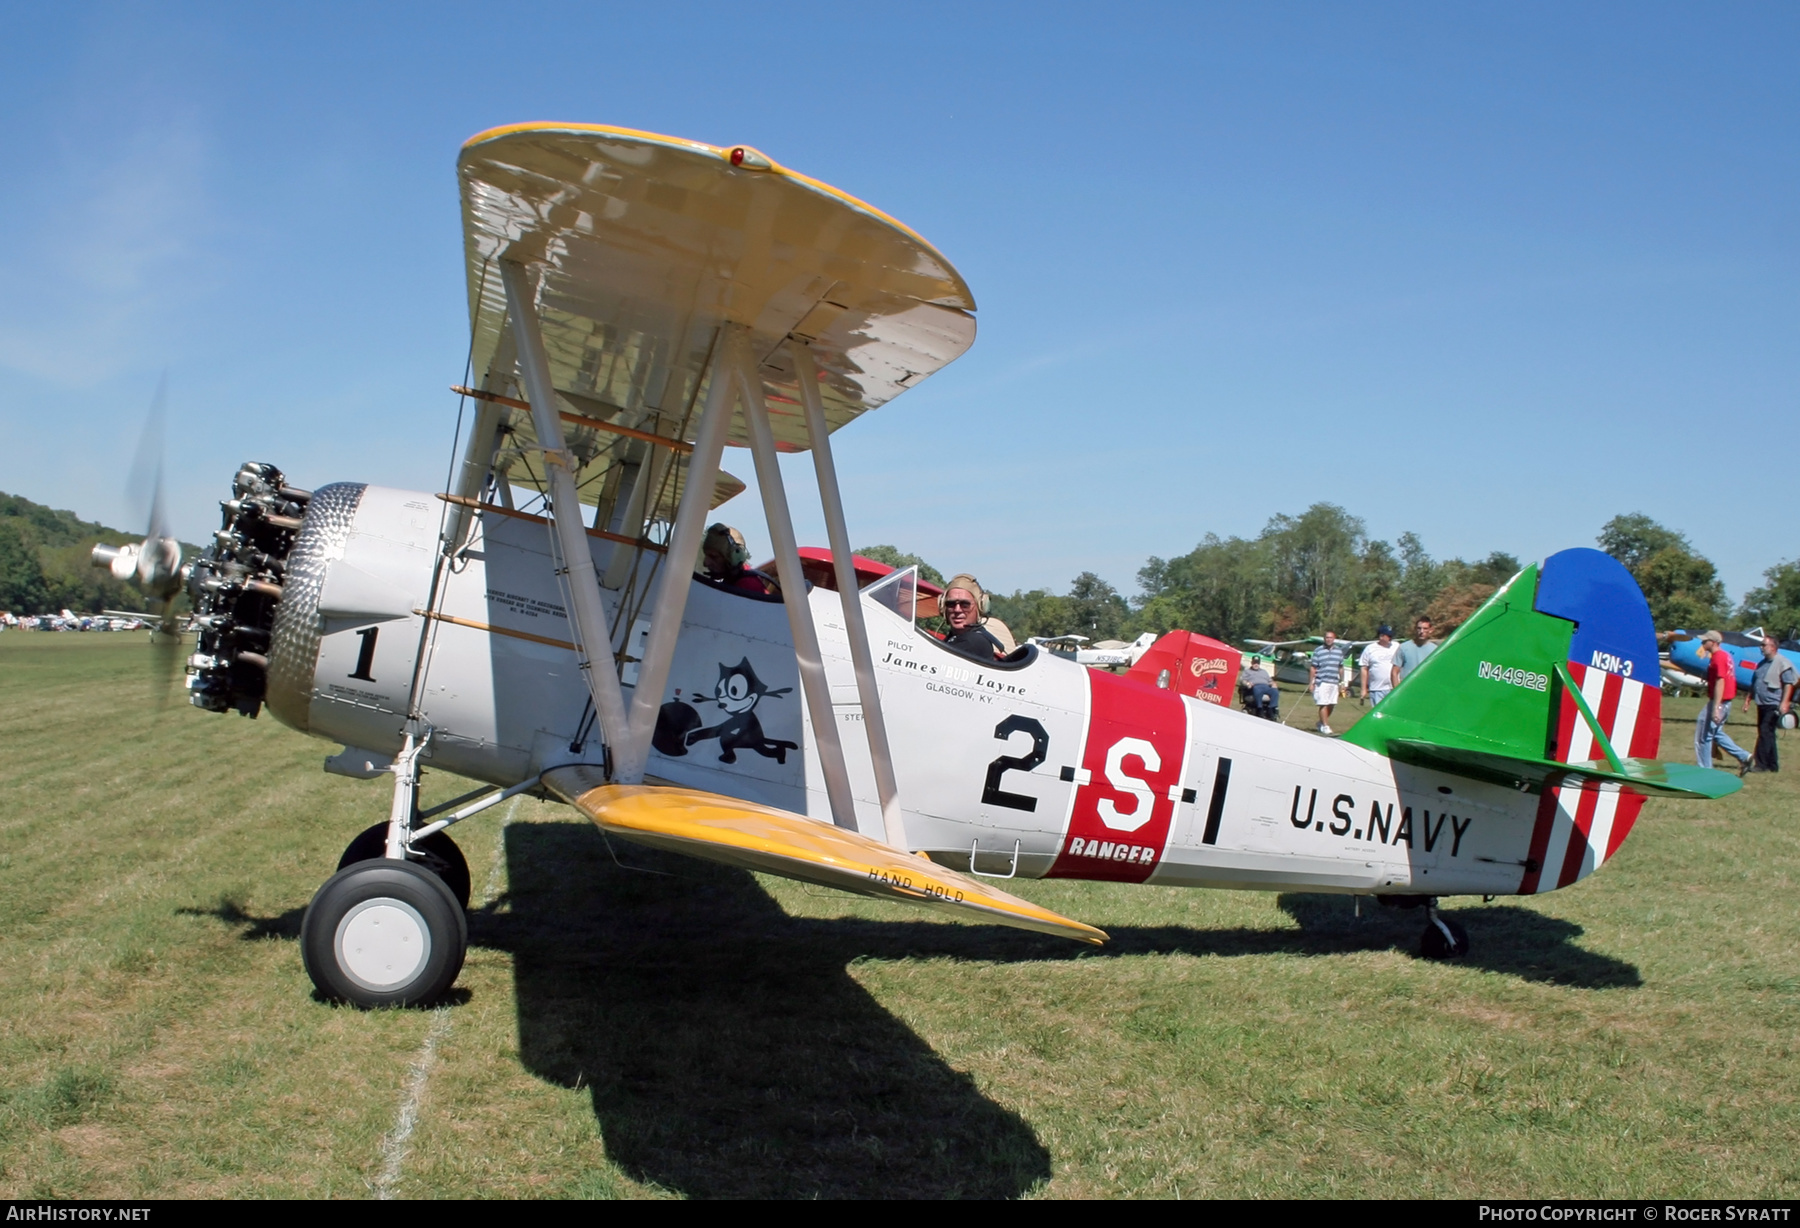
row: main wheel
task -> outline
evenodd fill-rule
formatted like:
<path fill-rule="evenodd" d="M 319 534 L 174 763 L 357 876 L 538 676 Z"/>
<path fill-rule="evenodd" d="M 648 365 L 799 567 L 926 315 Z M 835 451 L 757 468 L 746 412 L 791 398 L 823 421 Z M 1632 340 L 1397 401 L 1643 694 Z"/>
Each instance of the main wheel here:
<path fill-rule="evenodd" d="M 321 994 L 334 1001 L 346 1001 L 365 1008 L 423 1003 L 439 998 L 454 984 L 466 954 L 467 936 L 465 914 L 442 879 L 412 862 L 383 858 L 356 862 L 335 874 L 317 891 L 302 920 L 301 943 L 306 970 Z"/>
<path fill-rule="evenodd" d="M 439 831 L 413 843 L 413 861 L 437 875 L 451 891 L 465 909 L 470 905 L 472 887 L 470 871 L 465 857 L 459 847 L 445 831 Z M 346 847 L 337 868 L 341 870 L 355 863 L 385 857 L 388 825 L 384 820 L 363 831 Z"/>
<path fill-rule="evenodd" d="M 1431 916 L 1421 938 L 1421 954 L 1424 958 L 1436 960 L 1459 958 L 1467 954 L 1470 945 L 1466 930 L 1454 920 L 1435 912 Z"/>

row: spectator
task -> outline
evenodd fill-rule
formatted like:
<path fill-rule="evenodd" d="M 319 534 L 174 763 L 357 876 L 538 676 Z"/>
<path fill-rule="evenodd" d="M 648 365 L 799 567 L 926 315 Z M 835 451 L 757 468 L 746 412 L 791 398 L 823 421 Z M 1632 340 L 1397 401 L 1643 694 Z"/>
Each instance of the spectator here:
<path fill-rule="evenodd" d="M 1238 685 L 1240 699 L 1247 713 L 1273 721 L 1279 721 L 1279 693 L 1270 674 L 1265 670 L 1262 656 L 1252 656 L 1248 667 L 1240 677 Z"/>
<path fill-rule="evenodd" d="M 1762 643 L 1763 661 L 1756 667 L 1750 691 L 1758 712 L 1758 732 L 1751 770 L 1757 772 L 1775 772 L 1779 770 L 1776 740 L 1781 718 L 1792 710 L 1792 700 L 1796 685 L 1800 683 L 1800 674 L 1789 659 L 1781 653 L 1779 642 L 1774 635 L 1764 635 Z"/>
<path fill-rule="evenodd" d="M 1395 658 L 1392 673 L 1392 685 L 1397 686 L 1403 678 L 1417 670 L 1435 651 L 1438 645 L 1431 641 L 1432 623 L 1428 617 L 1421 617 L 1416 620 L 1414 638 L 1400 646 Z"/>
<path fill-rule="evenodd" d="M 1378 638 L 1376 642 L 1365 646 L 1359 661 L 1363 694 L 1371 706 L 1379 704 L 1393 686 L 1394 666 L 1400 647 L 1393 642 L 1393 632 L 1390 626 L 1383 624 L 1378 629 Z"/>
<path fill-rule="evenodd" d="M 1334 734 L 1329 723 L 1332 712 L 1338 702 L 1346 654 L 1344 648 L 1336 642 L 1335 632 L 1327 630 L 1323 634 L 1323 644 L 1314 651 L 1309 660 L 1309 687 L 1319 711 L 1319 717 L 1316 732 L 1326 735 Z"/>
<path fill-rule="evenodd" d="M 1697 717 L 1695 737 L 1696 758 L 1700 767 L 1711 769 L 1715 744 L 1738 761 L 1740 776 L 1747 774 L 1752 764 L 1751 755 L 1735 744 L 1724 729 L 1731 701 L 1736 695 L 1735 662 L 1720 646 L 1723 636 L 1717 631 L 1707 631 L 1701 638 L 1701 654 L 1709 661 L 1706 678 L 1707 692 Z"/>

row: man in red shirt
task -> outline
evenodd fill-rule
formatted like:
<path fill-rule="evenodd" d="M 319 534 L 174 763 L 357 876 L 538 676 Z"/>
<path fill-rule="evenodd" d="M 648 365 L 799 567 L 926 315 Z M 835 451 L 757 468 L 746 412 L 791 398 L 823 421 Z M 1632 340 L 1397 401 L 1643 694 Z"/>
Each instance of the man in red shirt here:
<path fill-rule="evenodd" d="M 1700 767 L 1711 769 L 1714 743 L 1739 762 L 1740 777 L 1749 771 L 1752 761 L 1751 755 L 1736 744 L 1723 729 L 1732 699 L 1736 696 L 1735 662 L 1720 646 L 1723 638 L 1718 631 L 1707 631 L 1701 638 L 1701 652 L 1708 660 L 1707 677 L 1707 693 L 1697 719 L 1695 737 L 1696 758 Z"/>

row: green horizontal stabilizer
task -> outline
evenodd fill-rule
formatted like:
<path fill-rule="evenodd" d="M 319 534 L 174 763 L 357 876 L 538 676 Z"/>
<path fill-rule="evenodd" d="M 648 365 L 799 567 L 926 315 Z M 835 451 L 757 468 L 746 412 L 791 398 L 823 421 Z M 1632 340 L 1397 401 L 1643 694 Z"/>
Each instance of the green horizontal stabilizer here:
<path fill-rule="evenodd" d="M 1579 786 L 1583 781 L 1605 782 L 1645 794 L 1717 799 L 1739 791 L 1743 782 L 1733 773 L 1653 760 L 1626 758 L 1618 761 L 1620 771 L 1604 760 L 1564 763 L 1552 760 L 1517 756 L 1414 739 L 1394 738 L 1386 741 L 1386 753 L 1397 761 L 1448 772 L 1533 793 L 1564 784 Z"/>

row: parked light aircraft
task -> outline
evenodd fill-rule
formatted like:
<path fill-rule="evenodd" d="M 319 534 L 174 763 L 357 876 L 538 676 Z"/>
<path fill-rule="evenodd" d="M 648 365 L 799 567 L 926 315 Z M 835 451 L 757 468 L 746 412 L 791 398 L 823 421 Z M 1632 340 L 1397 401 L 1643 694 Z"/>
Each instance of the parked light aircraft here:
<path fill-rule="evenodd" d="M 137 615 L 107 610 L 97 616 L 76 614 L 65 608 L 58 615 L 28 616 L 21 617 L 9 612 L 0 612 L 0 627 L 17 628 L 28 627 L 49 630 L 111 631 L 139 630 L 148 625 Z"/>
<path fill-rule="evenodd" d="M 154 530 L 128 566 L 166 611 L 171 571 L 185 576 L 201 632 L 187 677 L 192 703 L 213 712 L 270 713 L 291 727 L 344 745 L 328 769 L 392 783 L 386 818 L 355 839 L 307 909 L 301 932 L 305 966 L 324 995 L 365 1005 L 430 1000 L 452 985 L 464 957 L 468 870 L 445 828 L 524 791 L 567 801 L 613 837 L 955 914 L 1099 944 L 1107 935 L 998 888 L 994 879 L 1068 877 L 1117 882 L 1372 894 L 1427 906 L 1426 954 L 1460 954 L 1468 939 L 1435 905 L 1441 895 L 1548 892 L 1592 873 L 1620 846 L 1647 794 L 1715 797 L 1738 788 L 1736 777 L 1654 762 L 1660 728 L 1654 638 L 1644 600 L 1623 568 L 1594 550 L 1569 550 L 1524 569 L 1342 740 L 1317 739 L 1150 682 L 1089 669 L 1028 644 L 994 661 L 963 657 L 919 628 L 910 569 L 859 589 L 834 472 L 832 433 L 933 375 L 974 342 L 974 299 L 959 273 L 931 244 L 875 208 L 775 163 L 757 151 L 580 124 L 523 124 L 476 135 L 459 154 L 476 410 L 449 492 L 411 491 L 352 480 L 301 490 L 269 463 L 242 466 L 213 547 L 184 567 Z M 768 600 L 715 587 L 692 574 L 710 509 L 741 485 L 718 468 L 727 443 L 750 450 L 783 592 Z M 807 588 L 777 456 L 811 451 L 837 584 Z M 486 784 L 474 794 L 421 813 L 416 782 L 427 766 Z M 1211 667 L 1193 651 L 1170 659 L 1199 678 Z"/>
<path fill-rule="evenodd" d="M 1244 645 L 1259 652 L 1271 668 L 1271 672 L 1276 681 L 1305 686 L 1311 681 L 1310 658 L 1312 650 L 1323 644 L 1323 636 L 1309 636 L 1301 639 L 1282 641 L 1246 639 Z M 1337 642 L 1345 651 L 1346 672 L 1353 673 L 1350 667 L 1361 649 L 1374 641 L 1349 640 L 1339 637 Z M 1353 690 L 1356 684 L 1352 677 L 1345 680 Z"/>
<path fill-rule="evenodd" d="M 1665 652 L 1660 655 L 1660 662 L 1662 689 L 1668 694 L 1677 695 L 1690 691 L 1698 694 L 1706 689 L 1705 677 L 1691 674 L 1671 664 L 1670 653 Z"/>
<path fill-rule="evenodd" d="M 1230 704 L 1235 694 L 1241 663 L 1240 651 L 1221 641 L 1177 629 L 1160 636 L 1147 631 L 1130 644 L 1109 640 L 1084 648 L 1085 636 L 1033 637 L 1029 642 L 1064 659 L 1084 665 L 1126 670 L 1126 677 L 1213 704 Z"/>
<path fill-rule="evenodd" d="M 1673 685 L 1699 692 L 1706 690 L 1705 680 L 1709 664 L 1700 651 L 1700 633 L 1678 630 L 1673 634 L 1662 668 L 1665 681 Z M 1732 659 L 1737 688 L 1741 691 L 1749 690 L 1755 669 L 1762 661 L 1763 628 L 1757 627 L 1745 632 L 1721 632 L 1723 639 L 1720 648 Z M 1800 641 L 1788 640 L 1779 642 L 1779 652 L 1800 669 Z"/>
<path fill-rule="evenodd" d="M 1086 665 L 1106 667 L 1128 667 L 1135 664 L 1159 638 L 1152 632 L 1146 632 L 1129 644 L 1117 641 L 1090 642 L 1088 637 L 1073 634 L 1051 637 L 1029 637 L 1029 642 L 1052 654 Z"/>

